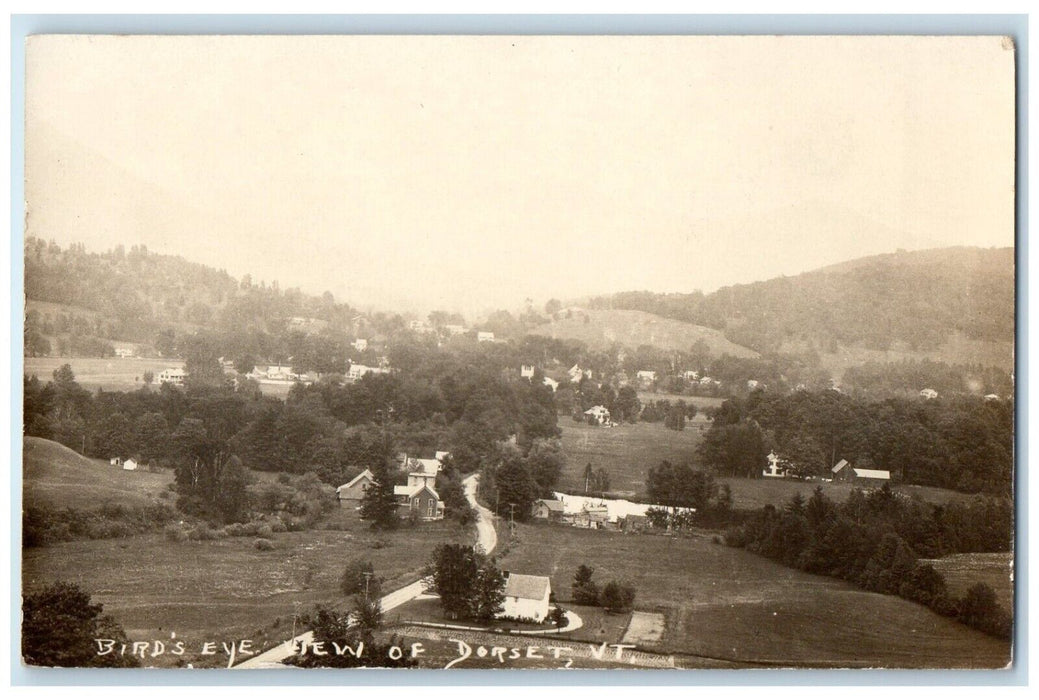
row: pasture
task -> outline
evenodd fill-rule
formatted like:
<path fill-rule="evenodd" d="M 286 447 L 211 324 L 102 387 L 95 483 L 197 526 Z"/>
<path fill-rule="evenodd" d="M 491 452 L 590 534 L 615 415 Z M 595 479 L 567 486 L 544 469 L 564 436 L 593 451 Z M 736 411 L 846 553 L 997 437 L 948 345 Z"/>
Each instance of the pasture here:
<path fill-rule="evenodd" d="M 87 458 L 58 443 L 40 438 L 23 437 L 23 505 L 60 509 L 67 508 L 91 510 L 107 505 L 142 507 L 155 503 L 173 480 L 172 471 L 150 472 L 144 469 L 126 471 L 103 460 Z"/>
<path fill-rule="evenodd" d="M 566 607 L 575 568 L 583 562 L 595 569 L 594 579 L 600 586 L 613 579 L 630 582 L 637 590 L 635 610 L 663 613 L 666 625 L 661 641 L 646 647 L 683 655 L 682 664 L 693 668 L 723 661 L 745 667 L 797 665 L 820 667 L 961 668 L 1000 668 L 1009 662 L 1011 646 L 897 597 L 865 592 L 843 582 L 790 569 L 759 556 L 700 537 L 686 538 L 624 534 L 548 525 L 517 525 L 516 540 L 500 564 L 510 571 L 550 576 L 556 596 Z"/>
<path fill-rule="evenodd" d="M 618 495 L 637 496 L 644 494 L 647 471 L 665 459 L 675 462 L 690 460 L 701 438 L 700 431 L 689 429 L 676 431 L 665 428 L 662 423 L 647 423 L 621 424 L 614 427 L 591 426 L 566 419 L 560 419 L 563 450 L 566 456 L 566 466 L 557 487 L 561 491 L 583 493 L 585 464 L 591 463 L 594 470 L 605 469 L 610 476 L 610 492 Z"/>
<path fill-rule="evenodd" d="M 58 580 L 75 582 L 104 605 L 104 612 L 113 615 L 133 640 L 169 640 L 173 632 L 193 649 L 205 641 L 251 639 L 259 649 L 290 638 L 295 615 L 311 613 L 315 604 L 348 604 L 337 585 L 346 563 L 356 557 L 371 561 L 387 592 L 418 579 L 433 546 L 442 542 L 472 542 L 472 531 L 448 522 L 429 523 L 388 533 L 373 533 L 351 508 L 344 508 L 333 517 L 335 529 L 275 534 L 273 551 L 257 551 L 252 537 L 231 537 L 210 541 L 170 542 L 161 533 L 113 540 L 76 541 L 22 550 L 22 589 L 30 591 Z M 205 666 L 225 665 L 224 657 L 182 655 L 156 657 L 154 664 L 168 667 L 180 661 Z"/>
<path fill-rule="evenodd" d="M 856 486 L 849 482 L 836 482 L 804 481 L 793 479 L 765 478 L 753 479 L 734 477 L 716 477 L 716 483 L 729 485 L 733 496 L 734 508 L 755 510 L 769 504 L 780 506 L 786 503 L 797 493 L 801 493 L 804 498 L 809 498 L 817 487 L 821 487 L 825 496 L 834 501 L 843 502 Z M 966 495 L 955 491 L 934 487 L 910 485 L 892 485 L 893 491 L 911 496 L 918 496 L 927 502 L 939 504 L 966 497 Z"/>
<path fill-rule="evenodd" d="M 183 368 L 183 361 L 173 359 L 135 358 L 31 357 L 25 357 L 23 374 L 31 376 L 35 375 L 43 382 L 51 381 L 54 370 L 65 364 L 70 364 L 78 384 L 89 390 L 102 389 L 109 391 L 132 391 L 146 386 L 143 380 L 144 373 L 150 371 L 157 377 L 151 386 L 158 389 L 157 376 L 167 368 Z"/>
<path fill-rule="evenodd" d="M 1009 552 L 997 553 L 970 553 L 949 555 L 939 559 L 921 560 L 931 565 L 944 576 L 951 594 L 958 597 L 964 595 L 970 587 L 979 582 L 988 584 L 996 594 L 997 601 L 1007 611 L 1012 610 L 1014 595 L 1013 568 L 1013 554 Z"/>

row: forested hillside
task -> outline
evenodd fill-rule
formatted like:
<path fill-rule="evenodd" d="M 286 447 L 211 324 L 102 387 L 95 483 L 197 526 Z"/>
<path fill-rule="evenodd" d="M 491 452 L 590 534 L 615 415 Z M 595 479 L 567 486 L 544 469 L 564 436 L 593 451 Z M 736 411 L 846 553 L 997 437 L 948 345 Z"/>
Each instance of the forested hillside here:
<path fill-rule="evenodd" d="M 729 340 L 761 352 L 779 351 L 806 344 L 821 352 L 834 352 L 838 345 L 880 350 L 902 348 L 914 351 L 935 350 L 958 335 L 977 341 L 1012 343 L 1014 336 L 1014 249 L 949 248 L 874 256 L 816 270 L 795 276 L 723 288 L 713 293 L 667 294 L 628 292 L 592 299 L 591 307 L 638 310 L 722 330 Z"/>

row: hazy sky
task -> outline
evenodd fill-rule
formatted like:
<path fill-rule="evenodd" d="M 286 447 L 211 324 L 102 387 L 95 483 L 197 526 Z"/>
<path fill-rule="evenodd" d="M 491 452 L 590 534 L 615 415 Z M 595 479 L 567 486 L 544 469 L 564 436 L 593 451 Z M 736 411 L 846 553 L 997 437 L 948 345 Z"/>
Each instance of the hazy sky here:
<path fill-rule="evenodd" d="M 1014 53 L 1001 38 L 591 37 L 48 37 L 31 38 L 27 58 L 26 190 L 29 234 L 99 250 L 136 244 L 243 274 L 370 307 L 401 310 L 515 308 L 524 302 L 634 289 L 684 292 L 787 275 L 863 255 L 952 245 L 1013 246 Z"/>

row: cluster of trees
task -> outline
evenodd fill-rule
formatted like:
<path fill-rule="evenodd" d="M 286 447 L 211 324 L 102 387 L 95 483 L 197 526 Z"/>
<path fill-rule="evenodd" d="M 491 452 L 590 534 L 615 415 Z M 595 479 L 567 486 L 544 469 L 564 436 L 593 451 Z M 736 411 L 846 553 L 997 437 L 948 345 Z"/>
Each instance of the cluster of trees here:
<path fill-rule="evenodd" d="M 878 256 L 786 278 L 723 288 L 713 293 L 667 294 L 628 292 L 592 300 L 592 307 L 639 310 L 718 329 L 731 341 L 762 352 L 776 351 L 789 344 L 811 344 L 821 351 L 834 352 L 839 344 L 886 350 L 897 344 L 919 350 L 936 349 L 955 332 L 986 341 L 1011 342 L 1014 337 L 1014 249 L 979 249 L 959 248 Z"/>
<path fill-rule="evenodd" d="M 831 391 L 817 392 L 800 391 L 785 395 L 754 391 L 747 399 L 734 398 L 726 401 L 715 413 L 711 427 L 697 451 L 703 465 L 722 475 L 759 477 L 769 450 L 775 450 L 801 475 L 828 475 L 829 468 L 843 457 L 855 467 L 885 469 L 905 483 L 936 486 L 964 491 L 1009 495 L 1012 489 L 1014 406 L 1012 400 L 988 400 L 965 397 L 927 401 L 916 399 L 891 399 L 877 401 Z"/>
<path fill-rule="evenodd" d="M 661 507 L 648 509 L 647 516 L 654 528 L 665 530 L 678 530 L 690 527 L 714 527 L 728 525 L 733 515 L 731 490 L 727 484 L 717 484 L 710 472 L 698 470 L 688 463 L 675 463 L 665 460 L 650 469 L 647 476 L 646 489 L 649 500 Z"/>
<path fill-rule="evenodd" d="M 870 362 L 849 368 L 843 373 L 842 384 L 846 390 L 867 392 L 872 395 L 900 396 L 911 395 L 915 396 L 921 389 L 930 388 L 942 395 L 969 394 L 981 395 L 994 394 L 1005 397 L 1013 394 L 1013 384 L 1008 373 L 992 366 L 951 364 L 925 359 L 896 362 Z"/>
<path fill-rule="evenodd" d="M 441 544 L 435 548 L 427 568 L 427 574 L 431 580 L 433 588 L 440 597 L 440 604 L 445 614 L 452 619 L 471 619 L 484 621 L 492 619 L 503 610 L 504 602 L 505 575 L 497 565 L 496 559 L 481 552 L 475 547 L 457 544 Z"/>
<path fill-rule="evenodd" d="M 404 668 L 417 666 L 417 660 L 407 654 L 393 654 L 390 650 L 404 648 L 403 639 L 396 635 L 378 634 L 384 621 L 379 600 L 359 595 L 354 598 L 352 608 L 346 612 L 322 605 L 316 606 L 313 615 L 308 615 L 302 622 L 312 630 L 313 638 L 311 642 L 300 647 L 296 655 L 290 658 L 286 663 L 303 668 Z"/>
<path fill-rule="evenodd" d="M 103 667 L 120 668 L 140 666 L 135 656 L 118 653 L 100 654 L 97 640 L 113 640 L 116 649 L 129 641 L 122 627 L 110 616 L 103 614 L 103 605 L 92 602 L 90 595 L 73 583 L 60 581 L 41 589 L 28 592 L 23 596 L 21 654 L 24 663 L 31 666 L 93 668 Z"/>
<path fill-rule="evenodd" d="M 483 468 L 479 485 L 484 502 L 493 506 L 492 510 L 498 515 L 521 521 L 529 520 L 533 502 L 539 498 L 550 498 L 565 465 L 565 455 L 558 440 L 539 439 L 535 441 L 525 453 L 520 446 L 510 443 L 498 443 L 494 460 Z"/>
<path fill-rule="evenodd" d="M 611 580 L 601 588 L 593 580 L 594 569 L 582 563 L 575 572 L 573 581 L 571 585 L 571 593 L 573 602 L 578 605 L 599 606 L 605 608 L 607 612 L 612 613 L 629 611 L 633 608 L 636 595 L 636 589 L 629 584 Z"/>
<path fill-rule="evenodd" d="M 1010 637 L 1011 616 L 996 605 L 994 593 L 983 584 L 973 587 L 964 598 L 957 599 L 948 591 L 944 578 L 929 564 L 918 561 L 954 553 L 1011 551 L 1013 534 L 1013 505 L 1011 500 L 980 497 L 939 506 L 895 495 L 887 486 L 867 494 L 855 489 L 844 503 L 834 503 L 818 487 L 807 501 L 799 492 L 781 510 L 768 505 L 726 533 L 726 544 L 750 550 L 800 570 L 845 579 L 869 590 L 899 595 L 996 636 Z"/>

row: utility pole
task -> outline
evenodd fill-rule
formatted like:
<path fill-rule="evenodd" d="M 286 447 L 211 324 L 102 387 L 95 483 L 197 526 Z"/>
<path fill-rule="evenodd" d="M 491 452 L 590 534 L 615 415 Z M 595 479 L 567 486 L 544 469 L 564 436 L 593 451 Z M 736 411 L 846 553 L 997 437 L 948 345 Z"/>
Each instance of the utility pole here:
<path fill-rule="evenodd" d="M 364 571 L 362 574 L 365 580 L 365 600 L 367 601 L 369 597 L 369 582 L 372 576 L 373 576 L 373 572 Z"/>
<path fill-rule="evenodd" d="M 510 534 L 514 534 L 515 525 L 514 524 L 514 511 L 516 504 L 514 503 L 510 503 Z"/>

